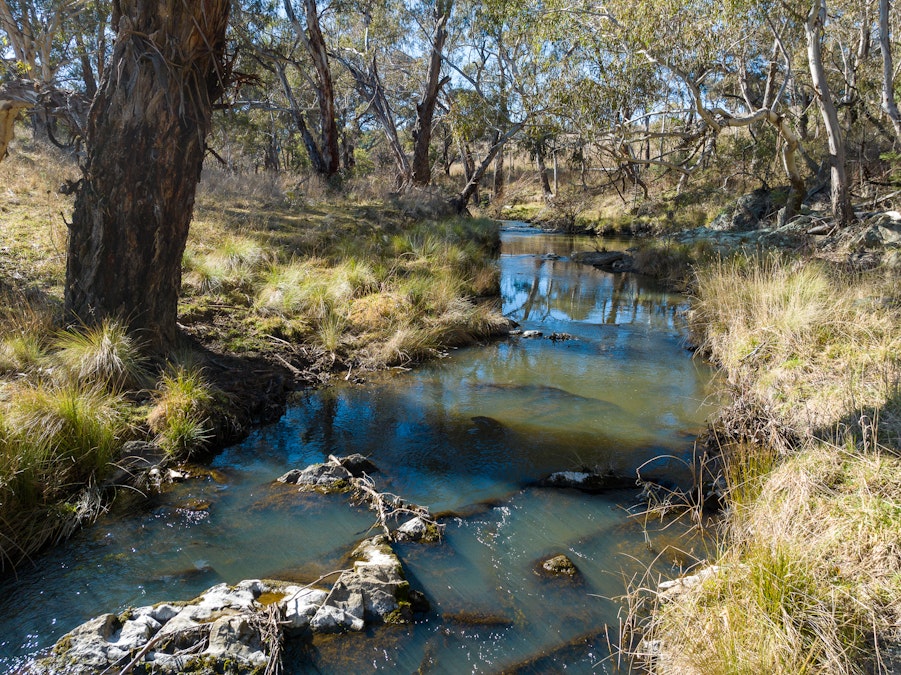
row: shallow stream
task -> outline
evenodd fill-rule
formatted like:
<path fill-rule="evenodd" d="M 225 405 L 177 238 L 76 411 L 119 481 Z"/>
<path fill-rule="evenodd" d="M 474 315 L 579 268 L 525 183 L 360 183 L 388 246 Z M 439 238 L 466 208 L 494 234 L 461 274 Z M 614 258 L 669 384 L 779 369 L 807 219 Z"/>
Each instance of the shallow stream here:
<path fill-rule="evenodd" d="M 660 533 L 627 510 L 637 502 L 634 489 L 592 496 L 575 490 L 534 487 L 535 481 L 555 471 L 593 467 L 625 474 L 646 463 L 642 473 L 679 480 L 694 439 L 709 412 L 710 371 L 684 350 L 683 299 L 638 276 L 608 274 L 566 259 L 573 250 L 591 250 L 599 241 L 507 227 L 500 262 L 503 311 L 526 329 L 570 334 L 570 341 L 515 337 L 485 346 L 457 351 L 427 366 L 383 377 L 365 386 L 345 385 L 302 394 L 280 422 L 261 429 L 215 458 L 213 478 L 186 482 L 148 502 L 120 503 L 118 510 L 21 570 L 18 578 L 0 584 L 0 671 L 9 671 L 83 621 L 104 612 L 168 600 L 189 599 L 216 583 L 266 577 L 309 581 L 335 569 L 374 523 L 371 514 L 338 496 L 305 495 L 271 481 L 289 469 L 358 451 L 380 466 L 376 485 L 445 515 L 446 534 L 440 545 L 403 545 L 397 548 L 413 587 L 424 591 L 433 609 L 412 626 L 376 628 L 364 634 L 319 638 L 301 652 L 289 652 L 288 673 L 395 673 L 604 672 L 609 669 L 606 624 L 615 633 L 626 581 L 650 566 L 665 574 L 679 555 L 661 550 L 692 547 L 674 528 Z M 569 556 L 581 572 L 576 581 L 540 578 L 533 569 L 538 560 L 559 552 Z M 602 241 L 610 249 L 629 243 Z"/>

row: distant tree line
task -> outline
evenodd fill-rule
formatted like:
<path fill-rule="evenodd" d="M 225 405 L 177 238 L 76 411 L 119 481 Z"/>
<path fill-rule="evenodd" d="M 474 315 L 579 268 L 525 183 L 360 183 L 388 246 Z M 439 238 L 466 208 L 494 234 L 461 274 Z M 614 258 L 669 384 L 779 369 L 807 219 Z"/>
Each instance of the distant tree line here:
<path fill-rule="evenodd" d="M 35 134 L 85 141 L 82 179 L 70 233 L 67 309 L 84 321 L 115 315 L 151 332 L 160 347 L 173 340 L 180 262 L 203 158 L 210 154 L 229 167 L 251 166 L 270 171 L 312 171 L 331 181 L 368 171 L 391 172 L 397 191 L 427 185 L 457 162 L 462 170 L 452 200 L 462 210 L 493 175 L 492 199 L 502 200 L 510 144 L 532 157 L 542 193 L 554 199 L 546 162 L 562 157 L 584 177 L 591 171 L 646 192 L 648 179 L 677 175 L 680 187 L 714 164 L 725 170 L 740 157 L 742 170 L 764 183 L 785 181 L 791 189 L 782 218 L 788 221 L 812 192 L 829 187 L 835 222 L 846 225 L 854 218 L 852 200 L 882 182 L 901 142 L 901 122 L 896 101 L 894 47 L 900 15 L 888 0 L 483 0 L 412 0 L 391 3 L 339 0 L 164 0 L 156 4 L 127 0 L 0 0 L 2 83 L 10 104 L 0 100 L 0 122 L 29 109 Z M 60 119 L 61 101 L 47 92 L 77 91 L 92 107 Z M 34 82 L 35 96 L 20 93 L 25 81 Z M 106 272 L 127 261 L 128 275 Z"/>

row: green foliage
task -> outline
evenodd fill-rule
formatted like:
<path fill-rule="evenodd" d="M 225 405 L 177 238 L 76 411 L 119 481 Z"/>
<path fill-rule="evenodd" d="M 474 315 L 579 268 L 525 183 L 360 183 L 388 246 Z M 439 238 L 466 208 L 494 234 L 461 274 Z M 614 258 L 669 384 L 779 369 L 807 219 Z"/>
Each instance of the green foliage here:
<path fill-rule="evenodd" d="M 213 389 L 203 376 L 200 368 L 174 365 L 161 378 L 155 394 L 155 404 L 148 417 L 148 423 L 152 432 L 156 434 L 157 442 L 171 456 L 182 459 L 189 457 L 192 453 L 203 448 L 212 435 L 210 416 L 216 399 Z"/>

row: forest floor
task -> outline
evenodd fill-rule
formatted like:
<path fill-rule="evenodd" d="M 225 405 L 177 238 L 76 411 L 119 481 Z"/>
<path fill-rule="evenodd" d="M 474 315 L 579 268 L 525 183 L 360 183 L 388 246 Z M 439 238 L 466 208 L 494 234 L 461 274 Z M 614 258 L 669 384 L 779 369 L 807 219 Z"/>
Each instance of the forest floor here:
<path fill-rule="evenodd" d="M 62 314 L 67 223 L 74 199 L 59 189 L 79 176 L 75 163 L 49 148 L 21 142 L 0 166 L 3 201 L 0 213 L 0 569 L 9 568 L 96 511 L 111 461 L 139 476 L 141 467 L 196 457 L 243 436 L 252 425 L 279 418 L 292 391 L 338 378 L 357 382 L 371 373 L 437 356 L 445 350 L 506 334 L 509 322 L 499 313 L 496 256 L 499 249 L 499 227 L 495 220 L 451 217 L 440 201 L 423 192 L 402 198 L 355 194 L 353 184 L 338 192 L 314 180 L 299 183 L 265 174 L 236 174 L 209 167 L 202 178 L 183 264 L 183 284 L 178 316 L 182 345 L 162 361 L 146 360 L 139 339 L 110 323 L 91 330 L 64 327 Z M 114 478 L 130 480 L 120 469 Z"/>

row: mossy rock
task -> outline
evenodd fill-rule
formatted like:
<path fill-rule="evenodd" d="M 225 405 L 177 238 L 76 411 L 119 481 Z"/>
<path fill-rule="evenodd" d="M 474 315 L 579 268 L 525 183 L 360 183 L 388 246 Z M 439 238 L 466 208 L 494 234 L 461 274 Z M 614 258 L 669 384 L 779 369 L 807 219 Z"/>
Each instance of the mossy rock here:
<path fill-rule="evenodd" d="M 578 570 L 574 563 L 565 555 L 559 554 L 538 562 L 535 567 L 535 571 L 539 576 L 552 577 L 562 577 L 573 578 L 578 575 Z"/>

